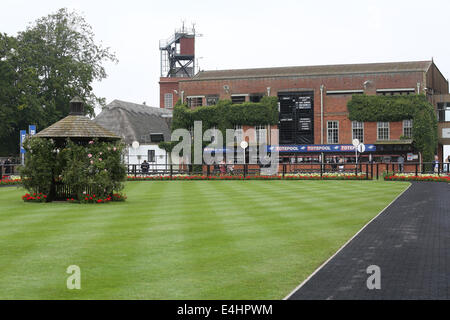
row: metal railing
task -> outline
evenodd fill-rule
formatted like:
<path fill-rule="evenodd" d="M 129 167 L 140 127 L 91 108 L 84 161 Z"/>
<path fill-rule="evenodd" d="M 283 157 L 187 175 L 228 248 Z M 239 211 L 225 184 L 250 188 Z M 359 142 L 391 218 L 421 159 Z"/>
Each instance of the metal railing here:
<path fill-rule="evenodd" d="M 450 175 L 450 164 L 441 162 L 429 162 L 425 163 L 413 162 L 399 163 L 395 162 L 385 163 L 376 162 L 350 163 L 316 163 L 279 163 L 277 174 L 284 176 L 287 174 L 318 174 L 322 175 L 331 173 L 336 174 L 350 174 L 365 175 L 367 179 L 379 179 L 388 174 L 400 174 L 400 173 L 417 175 L 422 174 Z M 212 165 L 194 165 L 152 164 L 147 170 L 139 164 L 127 164 L 127 174 L 135 177 L 142 176 L 160 176 L 191 175 L 213 176 L 222 175 L 271 175 L 267 167 L 259 164 L 234 164 Z M 0 167 L 0 177 L 7 177 L 20 174 L 18 168 L 21 164 L 2 164 Z"/>
<path fill-rule="evenodd" d="M 334 174 L 361 175 L 368 179 L 379 179 L 388 174 L 397 174 L 401 173 L 417 175 L 422 174 L 450 175 L 450 163 L 440 163 L 429 162 L 425 163 L 413 162 L 400 163 L 396 162 L 384 163 L 377 162 L 349 163 L 279 163 L 277 174 L 283 176 L 290 174 L 317 174 L 321 176 L 328 174 Z M 271 175 L 267 167 L 259 164 L 233 164 L 211 165 L 177 165 L 169 164 L 153 165 L 148 169 L 143 168 L 138 164 L 128 164 L 128 175 L 137 177 L 146 176 L 159 176 L 190 175 L 210 176 L 225 175 L 240 175 L 244 176 L 253 175 Z"/>
<path fill-rule="evenodd" d="M 0 177 L 8 176 L 19 175 L 19 171 L 18 168 L 22 165 L 20 164 L 0 164 Z"/>

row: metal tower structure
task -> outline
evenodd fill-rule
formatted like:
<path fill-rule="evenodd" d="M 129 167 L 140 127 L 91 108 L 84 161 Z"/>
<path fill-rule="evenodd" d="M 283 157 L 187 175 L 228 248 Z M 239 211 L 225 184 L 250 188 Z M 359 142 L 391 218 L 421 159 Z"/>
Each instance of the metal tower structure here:
<path fill-rule="evenodd" d="M 196 35 L 194 26 L 186 29 L 183 22 L 182 28 L 175 31 L 173 36 L 165 40 L 160 40 L 159 46 L 161 58 L 161 77 L 193 77 L 195 73 L 195 39 Z"/>

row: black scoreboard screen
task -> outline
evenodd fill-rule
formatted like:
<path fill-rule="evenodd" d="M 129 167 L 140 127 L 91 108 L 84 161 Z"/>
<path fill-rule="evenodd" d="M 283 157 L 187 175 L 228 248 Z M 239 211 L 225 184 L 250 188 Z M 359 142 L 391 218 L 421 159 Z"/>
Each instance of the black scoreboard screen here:
<path fill-rule="evenodd" d="M 279 92 L 278 95 L 280 105 L 279 124 L 279 134 L 280 144 L 314 144 L 314 92 L 310 91 L 302 91 L 298 92 Z"/>

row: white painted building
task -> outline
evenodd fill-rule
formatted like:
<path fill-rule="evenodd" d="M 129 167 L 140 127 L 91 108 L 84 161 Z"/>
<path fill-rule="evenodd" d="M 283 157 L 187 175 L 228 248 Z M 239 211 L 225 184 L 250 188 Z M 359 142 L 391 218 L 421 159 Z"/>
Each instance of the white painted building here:
<path fill-rule="evenodd" d="M 150 165 L 150 170 L 155 169 L 164 170 L 170 162 L 170 155 L 164 150 L 158 147 L 159 142 L 164 141 L 170 141 L 171 129 L 172 111 L 167 109 L 152 107 L 118 100 L 114 100 L 104 108 L 105 109 L 93 120 L 121 137 L 127 146 L 123 156 L 125 163 L 131 166 L 136 164 L 139 171 L 140 165 L 145 159 Z"/>

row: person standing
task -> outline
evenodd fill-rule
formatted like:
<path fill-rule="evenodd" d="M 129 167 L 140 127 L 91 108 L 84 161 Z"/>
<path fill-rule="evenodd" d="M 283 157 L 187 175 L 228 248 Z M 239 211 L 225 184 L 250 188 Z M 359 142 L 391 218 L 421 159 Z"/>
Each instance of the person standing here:
<path fill-rule="evenodd" d="M 148 173 L 149 169 L 149 164 L 145 159 L 144 161 L 141 165 L 141 172 L 144 173 Z"/>
<path fill-rule="evenodd" d="M 335 172 L 337 168 L 337 164 L 338 162 L 336 157 L 335 154 L 332 158 L 331 163 L 332 163 L 331 168 L 332 166 L 332 172 Z"/>
<path fill-rule="evenodd" d="M 221 175 L 225 175 L 226 171 L 227 171 L 226 164 L 224 160 L 223 159 L 220 163 L 220 173 Z"/>
<path fill-rule="evenodd" d="M 439 159 L 437 155 L 435 155 L 435 161 L 434 159 L 433 164 L 434 172 L 437 173 L 439 172 Z"/>
<path fill-rule="evenodd" d="M 8 158 L 4 161 L 5 173 L 5 175 L 9 175 L 11 172 L 11 160 L 12 159 Z"/>
<path fill-rule="evenodd" d="M 342 157 L 338 160 L 339 166 L 339 172 L 344 172 L 344 157 Z"/>

